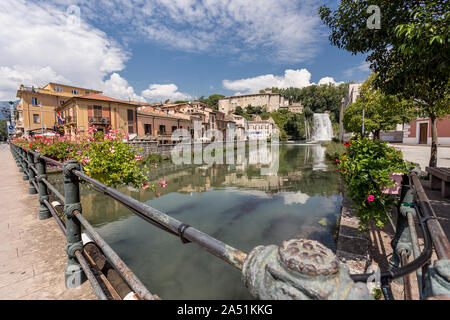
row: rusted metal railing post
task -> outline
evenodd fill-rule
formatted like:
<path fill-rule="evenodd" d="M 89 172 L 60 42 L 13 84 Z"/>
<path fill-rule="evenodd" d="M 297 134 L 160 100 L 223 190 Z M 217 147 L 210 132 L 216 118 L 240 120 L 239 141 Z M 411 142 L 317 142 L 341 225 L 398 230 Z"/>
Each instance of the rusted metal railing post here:
<path fill-rule="evenodd" d="M 39 219 L 42 220 L 52 217 L 51 213 L 45 204 L 45 201 L 49 202 L 49 196 L 46 184 L 41 180 L 47 178 L 46 173 L 46 162 L 37 155 L 35 155 L 34 160 L 38 175 L 36 176 L 37 184 L 38 182 L 39 200 L 40 205 L 39 210 Z"/>
<path fill-rule="evenodd" d="M 314 240 L 300 239 L 291 239 L 282 243 L 280 247 L 273 245 L 255 247 L 247 256 L 242 271 L 242 280 L 253 296 L 258 299 L 293 300 L 372 300 L 373 296 L 364 282 L 355 282 L 351 279 L 348 267 L 339 261 L 331 250 Z"/>
<path fill-rule="evenodd" d="M 76 251 L 83 252 L 83 247 L 81 235 L 81 225 L 74 213 L 76 211 L 81 212 L 82 208 L 81 209 L 79 186 L 79 182 L 78 177 L 73 174 L 73 170 L 80 170 L 80 166 L 76 161 L 70 160 L 63 164 L 65 203 L 64 209 L 66 228 L 66 241 L 67 263 L 65 272 L 66 288 L 75 288 L 81 285 L 86 279 L 84 272 L 76 257 Z"/>
<path fill-rule="evenodd" d="M 21 158 L 22 168 L 23 176 L 23 180 L 26 181 L 28 180 L 28 166 L 27 161 L 26 152 L 22 147 L 20 150 Z"/>
<path fill-rule="evenodd" d="M 28 162 L 28 167 L 29 187 L 29 194 L 36 194 L 37 192 L 36 188 L 35 187 L 36 180 L 35 177 L 36 176 L 34 171 L 32 167 L 33 167 L 35 160 L 34 162 L 34 157 L 31 151 L 27 151 L 26 154 Z"/>

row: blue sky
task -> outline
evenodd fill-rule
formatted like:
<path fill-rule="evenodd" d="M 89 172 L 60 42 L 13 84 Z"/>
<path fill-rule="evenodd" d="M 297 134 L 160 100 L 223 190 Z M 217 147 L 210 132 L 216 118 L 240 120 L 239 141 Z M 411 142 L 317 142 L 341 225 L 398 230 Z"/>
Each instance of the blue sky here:
<path fill-rule="evenodd" d="M 251 92 L 267 87 L 301 87 L 314 83 L 360 81 L 366 78 L 370 70 L 362 55 L 355 56 L 329 45 L 327 28 L 321 23 L 317 13 L 318 6 L 324 3 L 336 7 L 337 1 L 291 0 L 109 0 L 54 0 L 42 1 L 20 0 L 2 0 L 3 7 L 0 13 L 0 100 L 11 100 L 20 83 L 41 86 L 49 82 L 58 82 L 99 89 L 114 98 L 152 101 L 186 99 L 217 93 L 228 95 Z"/>

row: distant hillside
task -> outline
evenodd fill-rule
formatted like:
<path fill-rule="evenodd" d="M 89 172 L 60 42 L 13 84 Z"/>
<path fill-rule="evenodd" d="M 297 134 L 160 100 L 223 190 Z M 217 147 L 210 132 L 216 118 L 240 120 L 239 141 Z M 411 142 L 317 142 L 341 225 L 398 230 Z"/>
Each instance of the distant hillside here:
<path fill-rule="evenodd" d="M 3 111 L 3 110 L 5 107 L 8 111 L 10 108 L 9 101 L 0 101 L 0 120 L 2 120 L 6 119 L 6 115 Z M 15 100 L 14 107 L 16 108 L 19 102 L 19 100 L 17 100 L 16 102 Z"/>

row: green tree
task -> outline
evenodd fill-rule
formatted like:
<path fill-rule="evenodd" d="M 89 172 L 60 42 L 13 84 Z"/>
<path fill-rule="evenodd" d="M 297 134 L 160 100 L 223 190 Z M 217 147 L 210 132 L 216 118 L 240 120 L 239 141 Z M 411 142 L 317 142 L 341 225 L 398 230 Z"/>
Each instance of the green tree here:
<path fill-rule="evenodd" d="M 241 106 L 237 106 L 234 112 L 235 115 L 242 115 L 240 116 L 244 115 L 244 112 Z"/>
<path fill-rule="evenodd" d="M 214 110 L 218 110 L 218 101 L 226 96 L 219 94 L 213 94 L 208 97 L 209 98 L 204 98 L 204 96 L 202 96 L 197 100 L 204 103 L 210 108 Z"/>
<path fill-rule="evenodd" d="M 292 103 L 293 102 L 301 102 L 305 109 L 307 108 L 313 112 L 311 113 L 322 113 L 329 110 L 334 115 L 333 119 L 339 119 L 339 110 L 342 99 L 346 93 L 346 88 L 348 84 L 341 84 L 336 86 L 332 84 L 324 84 L 322 85 L 313 85 L 302 88 L 295 88 L 293 87 L 281 89 L 277 88 L 272 88 L 272 91 L 281 94 Z"/>
<path fill-rule="evenodd" d="M 381 130 L 390 130 L 395 129 L 395 125 L 401 123 L 408 122 L 415 116 L 414 105 L 411 101 L 406 100 L 394 95 L 387 95 L 378 90 L 373 88 L 373 81 L 377 75 L 373 74 L 361 85 L 360 96 L 356 102 L 348 106 L 344 112 L 344 128 L 350 132 L 354 132 L 358 134 L 362 134 L 362 112 L 364 108 L 364 131 L 373 133 L 375 139 L 379 139 Z"/>
<path fill-rule="evenodd" d="M 330 40 L 332 44 L 351 52 L 355 54 L 360 53 L 369 53 L 367 61 L 371 63 L 371 69 L 376 72 L 377 76 L 374 80 L 374 86 L 386 94 L 402 95 L 406 99 L 415 101 L 420 115 L 430 117 L 432 125 L 432 142 L 429 166 L 434 168 L 437 164 L 437 119 L 450 114 L 449 91 L 449 70 L 450 52 L 448 31 L 450 27 L 449 6 L 449 1 L 412 0 L 404 1 L 342 0 L 335 12 L 324 5 L 318 10 L 322 20 L 331 30 Z M 369 5 L 378 5 L 381 13 L 379 29 L 369 29 L 367 23 L 372 13 L 367 12 Z"/>

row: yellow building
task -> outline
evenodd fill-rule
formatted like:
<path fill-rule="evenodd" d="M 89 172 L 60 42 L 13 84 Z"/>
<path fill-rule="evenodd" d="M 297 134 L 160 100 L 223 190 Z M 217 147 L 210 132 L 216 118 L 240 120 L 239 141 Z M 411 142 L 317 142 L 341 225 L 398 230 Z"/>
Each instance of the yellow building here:
<path fill-rule="evenodd" d="M 58 123 L 58 127 L 63 130 L 65 134 L 75 134 L 76 130 L 81 134 L 86 132 L 92 124 L 100 131 L 106 132 L 109 127 L 114 130 L 118 130 L 125 134 L 137 134 L 137 108 L 142 104 L 137 102 L 131 102 L 119 100 L 105 96 L 101 94 L 91 94 L 89 95 L 72 97 L 56 110 L 62 117 L 62 123 Z"/>
<path fill-rule="evenodd" d="M 21 85 L 17 93 L 17 97 L 21 99 L 17 108 L 16 123 L 16 130 L 23 134 L 27 135 L 34 130 L 46 129 L 55 130 L 58 123 L 55 110 L 69 100 L 70 98 L 92 94 L 101 94 L 101 91 L 53 83 L 50 83 L 42 88 Z"/>

